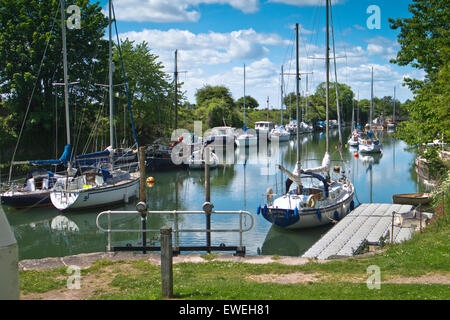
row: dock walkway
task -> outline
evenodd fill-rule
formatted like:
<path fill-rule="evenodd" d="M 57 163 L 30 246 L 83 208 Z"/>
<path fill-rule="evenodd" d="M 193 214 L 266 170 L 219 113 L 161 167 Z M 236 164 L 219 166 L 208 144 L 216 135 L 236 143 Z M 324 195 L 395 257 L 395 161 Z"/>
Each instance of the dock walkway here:
<path fill-rule="evenodd" d="M 331 229 L 317 242 L 308 250 L 304 253 L 302 257 L 309 258 L 314 258 L 322 260 L 341 257 L 349 257 L 355 255 L 366 245 L 381 245 L 384 241 L 389 242 L 391 237 L 390 235 L 392 228 L 392 214 L 393 212 L 405 218 L 413 218 L 414 214 L 414 207 L 410 205 L 389 204 L 379 203 L 368 204 L 366 203 L 359 206 L 340 221 Z M 400 242 L 409 239 L 416 229 L 415 225 L 404 226 L 394 226 L 394 242 Z"/>

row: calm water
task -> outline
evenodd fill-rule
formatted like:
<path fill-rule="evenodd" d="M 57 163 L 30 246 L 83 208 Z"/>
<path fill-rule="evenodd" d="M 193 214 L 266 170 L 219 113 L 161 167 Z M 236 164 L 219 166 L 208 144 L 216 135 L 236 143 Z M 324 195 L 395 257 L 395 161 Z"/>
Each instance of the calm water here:
<path fill-rule="evenodd" d="M 234 163 L 211 170 L 211 201 L 217 210 L 249 210 L 254 216 L 254 228 L 243 235 L 243 242 L 248 255 L 265 254 L 272 254 L 298 256 L 304 252 L 328 230 L 331 226 L 299 231 L 287 231 L 274 227 L 261 216 L 256 214 L 257 206 L 265 204 L 263 195 L 269 187 L 277 194 L 283 191 L 285 178 L 275 166 L 280 163 L 292 170 L 296 161 L 296 147 L 294 141 L 280 143 L 278 148 L 269 144 L 267 152 L 250 152 L 244 149 L 235 150 Z M 122 206 L 86 211 L 72 212 L 62 214 L 53 208 L 16 211 L 5 207 L 5 211 L 19 244 L 20 259 L 64 256 L 82 253 L 105 251 L 107 243 L 107 235 L 96 228 L 96 215 L 103 210 L 135 210 L 135 202 Z M 343 153 L 347 174 L 351 178 L 356 190 L 355 203 L 377 202 L 392 203 L 391 194 L 423 191 L 426 187 L 419 182 L 414 169 L 414 154 L 406 150 L 406 143 L 394 139 L 385 132 L 380 132 L 378 136 L 383 144 L 383 155 L 354 158 L 353 150 L 344 147 Z M 205 200 L 204 185 L 204 171 L 171 171 L 169 172 L 149 172 L 148 176 L 153 176 L 156 181 L 153 187 L 147 189 L 147 199 L 150 210 L 200 210 Z M 325 149 L 325 138 L 323 134 L 315 133 L 301 136 L 302 167 L 320 165 Z M 239 218 L 229 215 L 212 215 L 212 229 L 239 229 Z M 140 222 L 138 214 L 112 217 L 112 228 L 140 229 Z M 205 229 L 205 216 L 196 215 L 179 217 L 178 226 L 187 229 Z M 220 245 L 235 246 L 239 245 L 239 233 L 212 233 L 212 245 Z M 134 233 L 118 233 L 113 235 L 113 245 L 141 244 L 141 235 Z M 205 233 L 181 233 L 179 245 L 205 245 Z M 173 216 L 149 215 L 146 227 L 156 229 L 166 225 L 172 226 Z M 336 149 L 339 134 L 335 130 L 330 132 L 330 147 L 332 160 L 340 160 L 339 153 Z M 350 130 L 346 127 L 343 136 L 348 137 Z M 244 226 L 251 225 L 248 217 L 244 222 Z M 102 226 L 107 226 L 106 219 L 101 219 Z M 148 234 L 155 239 L 157 234 Z M 151 240 L 149 245 L 158 245 Z M 332 161 L 332 166 L 340 163 Z"/>

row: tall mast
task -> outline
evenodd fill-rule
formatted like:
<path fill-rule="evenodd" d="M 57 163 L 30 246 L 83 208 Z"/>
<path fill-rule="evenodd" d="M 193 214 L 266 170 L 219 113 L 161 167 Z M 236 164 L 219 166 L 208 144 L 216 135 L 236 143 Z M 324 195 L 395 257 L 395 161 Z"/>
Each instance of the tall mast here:
<path fill-rule="evenodd" d="M 329 150 L 329 140 L 328 142 L 329 134 L 329 114 L 328 116 L 329 110 L 329 0 L 326 0 L 326 152 L 330 151 Z"/>
<path fill-rule="evenodd" d="M 300 174 L 301 159 L 300 146 L 300 134 L 299 130 L 300 126 L 299 109 L 299 90 L 300 92 L 299 83 L 300 78 L 299 67 L 299 25 L 300 24 L 296 23 L 296 97 L 297 119 L 297 163 L 298 173 Z"/>
<path fill-rule="evenodd" d="M 281 67 L 281 126 L 283 126 L 283 91 L 284 81 L 283 77 L 284 79 L 283 70 L 283 64 Z"/>
<path fill-rule="evenodd" d="M 371 83 L 371 101 L 370 118 L 370 131 L 372 131 L 373 119 L 373 88 L 373 66 L 372 66 Z"/>
<path fill-rule="evenodd" d="M 245 74 L 246 69 L 245 68 L 245 63 L 244 66 L 244 127 L 246 123 L 246 96 L 245 98 L 246 94 L 245 88 L 246 76 L 246 72 Z"/>
<path fill-rule="evenodd" d="M 306 93 L 305 91 L 306 105 L 305 117 L 305 122 L 308 123 L 308 117 L 307 119 L 308 113 L 308 94 L 309 96 L 308 87 L 308 72 L 306 75 Z"/>
<path fill-rule="evenodd" d="M 66 38 L 65 19 L 65 1 L 61 0 L 61 8 L 62 30 L 62 36 L 63 58 L 64 84 L 65 107 L 66 129 L 67 144 L 71 145 L 70 135 L 70 131 L 69 108 L 69 104 L 68 77 L 67 54 Z M 68 165 L 68 171 L 70 172 L 71 167 L 71 163 L 69 160 Z"/>
<path fill-rule="evenodd" d="M 178 114 L 177 110 L 178 104 L 177 96 L 178 86 L 178 79 L 177 60 L 177 50 L 175 50 L 175 61 L 174 80 L 174 92 L 175 90 L 174 99 L 174 128 L 176 131 L 177 127 L 177 120 Z"/>
<path fill-rule="evenodd" d="M 357 104 L 357 121 L 356 123 L 358 127 L 360 119 L 359 114 L 359 91 L 358 89 Z"/>
<path fill-rule="evenodd" d="M 113 104 L 113 75 L 112 52 L 112 0 L 110 0 L 109 3 L 109 93 L 110 115 L 110 145 L 113 150 L 114 148 L 114 133 L 113 112 L 114 111 Z"/>
<path fill-rule="evenodd" d="M 351 128 L 352 133 L 354 129 L 355 129 L 354 118 L 354 99 L 352 99 L 352 117 Z"/>

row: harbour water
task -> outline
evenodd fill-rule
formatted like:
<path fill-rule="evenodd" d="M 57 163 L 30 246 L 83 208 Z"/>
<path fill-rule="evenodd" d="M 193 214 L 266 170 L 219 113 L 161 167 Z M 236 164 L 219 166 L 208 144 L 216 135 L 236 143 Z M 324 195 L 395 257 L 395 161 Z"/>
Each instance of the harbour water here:
<path fill-rule="evenodd" d="M 211 200 L 216 211 L 231 210 L 245 210 L 251 212 L 254 218 L 254 226 L 250 231 L 243 234 L 243 244 L 246 248 L 247 255 L 280 255 L 299 256 L 317 241 L 332 225 L 307 230 L 287 231 L 273 226 L 260 215 L 256 214 L 258 205 L 264 205 L 266 191 L 269 187 L 277 194 L 284 192 L 284 182 L 286 178 L 276 167 L 277 163 L 292 170 L 296 161 L 296 148 L 295 139 L 287 142 L 280 142 L 279 146 L 269 143 L 267 152 L 260 150 L 236 149 L 229 164 L 211 170 Z M 4 207 L 7 216 L 19 245 L 19 259 L 34 259 L 46 257 L 56 257 L 84 253 L 105 251 L 107 243 L 107 235 L 99 230 L 96 225 L 97 214 L 105 210 L 135 210 L 136 200 L 128 204 L 107 208 L 62 213 L 52 208 L 17 210 Z M 354 157 L 354 149 L 343 148 L 344 167 L 356 190 L 355 203 L 385 202 L 392 203 L 392 194 L 418 192 L 425 191 L 427 187 L 419 181 L 414 166 L 414 154 L 408 151 L 406 144 L 381 131 L 377 135 L 383 145 L 383 155 L 375 155 Z M 148 176 L 156 178 L 153 187 L 147 189 L 147 199 L 149 210 L 201 210 L 205 200 L 204 171 L 179 170 L 163 172 L 148 172 Z M 323 133 L 313 133 L 301 136 L 302 167 L 312 167 L 320 164 L 325 150 L 325 137 Z M 239 229 L 239 216 L 223 215 L 212 215 L 212 229 Z M 113 216 L 112 228 L 139 229 L 141 225 L 140 215 Z M 179 218 L 178 227 L 186 229 L 206 229 L 206 218 L 202 215 L 187 215 Z M 239 233 L 212 233 L 211 243 L 214 247 L 223 244 L 230 246 L 239 246 Z M 179 237 L 179 246 L 206 246 L 206 237 L 204 233 L 181 233 Z M 112 236 L 113 245 L 142 245 L 141 233 L 117 233 Z M 173 215 L 148 215 L 147 228 L 158 229 L 165 225 L 173 226 Z M 338 141 L 338 130 L 330 130 L 330 152 L 333 166 L 341 164 L 332 160 L 339 160 Z M 147 245 L 156 245 L 157 233 L 148 233 Z M 345 127 L 343 134 L 345 142 L 349 135 L 350 129 Z M 248 217 L 244 222 L 244 228 L 251 224 Z M 101 219 L 101 224 L 106 227 L 106 219 Z"/>

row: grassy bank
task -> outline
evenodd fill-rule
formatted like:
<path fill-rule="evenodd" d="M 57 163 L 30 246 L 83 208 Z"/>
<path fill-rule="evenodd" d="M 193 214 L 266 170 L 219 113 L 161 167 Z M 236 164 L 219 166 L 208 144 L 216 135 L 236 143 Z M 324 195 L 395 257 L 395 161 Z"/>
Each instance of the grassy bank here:
<path fill-rule="evenodd" d="M 386 247 L 384 251 L 370 256 L 332 261 L 325 263 L 312 262 L 302 265 L 292 266 L 277 263 L 277 257 L 272 258 L 273 263 L 265 264 L 257 264 L 215 261 L 215 255 L 204 255 L 204 263 L 178 263 L 173 265 L 174 287 L 174 298 L 190 300 L 204 299 L 221 300 L 246 299 L 393 299 L 450 299 L 449 215 L 447 203 L 445 212 L 421 233 L 416 234 L 410 241 Z M 162 299 L 160 266 L 152 264 L 148 260 L 128 261 L 118 261 L 100 260 L 89 268 L 81 271 L 81 290 L 70 290 L 66 288 L 68 275 L 65 268 L 42 271 L 21 271 L 20 276 L 22 298 L 33 299 Z M 369 276 L 367 269 L 374 264 L 380 268 L 381 286 L 379 290 L 369 290 L 366 283 Z"/>

